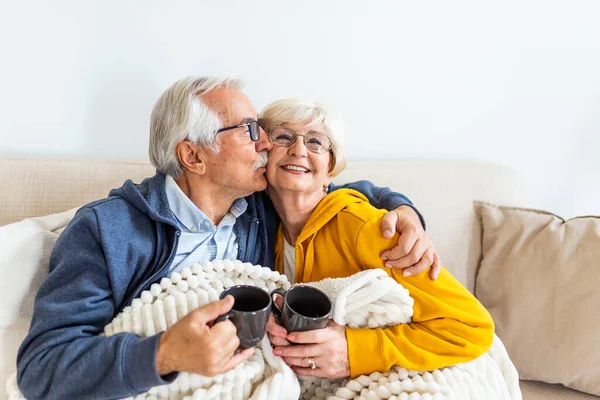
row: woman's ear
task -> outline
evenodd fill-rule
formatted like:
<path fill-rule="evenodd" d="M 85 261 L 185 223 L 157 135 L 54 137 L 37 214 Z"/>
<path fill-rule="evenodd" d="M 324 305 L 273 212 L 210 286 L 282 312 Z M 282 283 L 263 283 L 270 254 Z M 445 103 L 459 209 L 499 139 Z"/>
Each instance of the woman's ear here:
<path fill-rule="evenodd" d="M 334 150 L 329 150 L 329 161 L 328 170 L 330 174 L 333 170 L 335 166 L 336 161 L 334 152 L 332 151 Z M 331 174 L 329 177 L 330 181 L 331 179 Z"/>
<path fill-rule="evenodd" d="M 192 142 L 187 140 L 177 143 L 176 148 L 176 153 L 181 166 L 188 171 L 201 175 L 205 174 L 206 168 L 206 164 L 204 161 L 202 149 Z"/>

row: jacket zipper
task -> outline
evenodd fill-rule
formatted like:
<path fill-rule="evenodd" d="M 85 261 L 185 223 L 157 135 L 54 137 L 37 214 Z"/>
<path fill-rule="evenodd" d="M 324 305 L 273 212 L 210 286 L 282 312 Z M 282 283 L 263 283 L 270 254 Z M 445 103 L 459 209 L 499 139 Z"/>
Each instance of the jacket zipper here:
<path fill-rule="evenodd" d="M 162 268 L 145 281 L 133 295 L 129 297 L 124 307 L 131 304 L 131 301 L 136 298 L 145 290 L 149 287 L 149 283 L 155 281 L 159 278 L 166 276 L 165 269 L 168 273 L 168 266 L 170 266 L 175 255 L 178 245 L 178 241 L 181 234 L 181 230 L 176 230 L 175 234 L 173 250 L 169 258 Z M 250 244 L 255 242 L 257 234 L 259 223 L 258 219 L 254 218 L 252 220 L 250 232 L 247 240 L 245 252 L 243 258 L 244 262 L 250 261 L 256 264 L 257 260 L 248 260 L 248 251 Z"/>
<path fill-rule="evenodd" d="M 174 240 L 174 245 L 171 253 L 167 261 L 162 268 L 146 280 L 134 294 L 128 298 L 128 301 L 124 303 L 125 306 L 130 305 L 132 300 L 136 298 L 145 290 L 149 287 L 150 282 L 154 282 L 159 278 L 166 276 L 168 274 L 161 275 L 166 269 L 168 273 L 168 268 L 171 264 L 177 251 L 178 245 L 178 241 L 181 234 L 181 230 L 176 230 Z"/>
<path fill-rule="evenodd" d="M 250 244 L 255 242 L 257 234 L 259 222 L 257 218 L 253 218 L 250 231 L 246 245 L 245 253 L 244 258 L 243 256 L 245 262 L 251 262 L 254 264 L 256 264 L 258 260 L 254 260 L 248 259 L 254 254 L 250 255 L 249 252 Z M 253 246 L 256 252 L 255 246 Z"/>

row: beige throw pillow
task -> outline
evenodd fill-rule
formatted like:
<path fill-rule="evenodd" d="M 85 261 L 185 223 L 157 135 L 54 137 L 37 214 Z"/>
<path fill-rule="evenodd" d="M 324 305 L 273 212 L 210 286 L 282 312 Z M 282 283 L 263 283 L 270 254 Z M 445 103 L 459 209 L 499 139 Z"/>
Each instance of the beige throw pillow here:
<path fill-rule="evenodd" d="M 496 323 L 496 332 L 504 343 L 522 379 L 558 383 L 591 394 L 600 395 L 600 217 L 578 217 L 566 221 L 555 215 L 542 211 L 496 206 L 476 201 L 475 206 L 482 223 L 482 260 L 476 281 L 476 295 L 491 313 Z"/>
<path fill-rule="evenodd" d="M 48 264 L 51 251 L 58 237 L 75 213 L 76 208 L 62 213 L 28 219 L 0 227 L 0 359 L 0 387 L 16 369 L 16 357 L 17 351 L 28 330 L 33 311 L 34 299 L 38 289 L 48 273 Z M 3 390 L 0 390 L 0 398 L 3 398 Z"/>

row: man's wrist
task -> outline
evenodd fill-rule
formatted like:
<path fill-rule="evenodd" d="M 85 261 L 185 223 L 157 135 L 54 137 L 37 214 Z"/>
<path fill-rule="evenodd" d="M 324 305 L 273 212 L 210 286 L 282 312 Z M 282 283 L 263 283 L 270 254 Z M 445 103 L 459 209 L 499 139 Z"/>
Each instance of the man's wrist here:
<path fill-rule="evenodd" d="M 156 368 L 159 375 L 164 376 L 176 371 L 172 367 L 166 354 L 165 336 L 164 332 L 160 338 L 156 358 Z"/>

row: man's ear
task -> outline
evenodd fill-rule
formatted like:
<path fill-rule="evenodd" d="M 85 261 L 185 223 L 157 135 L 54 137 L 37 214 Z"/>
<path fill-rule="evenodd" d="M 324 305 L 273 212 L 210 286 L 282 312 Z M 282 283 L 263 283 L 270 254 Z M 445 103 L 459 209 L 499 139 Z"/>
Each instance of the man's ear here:
<path fill-rule="evenodd" d="M 206 164 L 203 157 L 203 153 L 199 147 L 191 141 L 185 140 L 177 143 L 176 148 L 176 153 L 179 160 L 181 166 L 185 169 L 193 173 L 201 175 L 205 174 L 206 168 Z"/>

